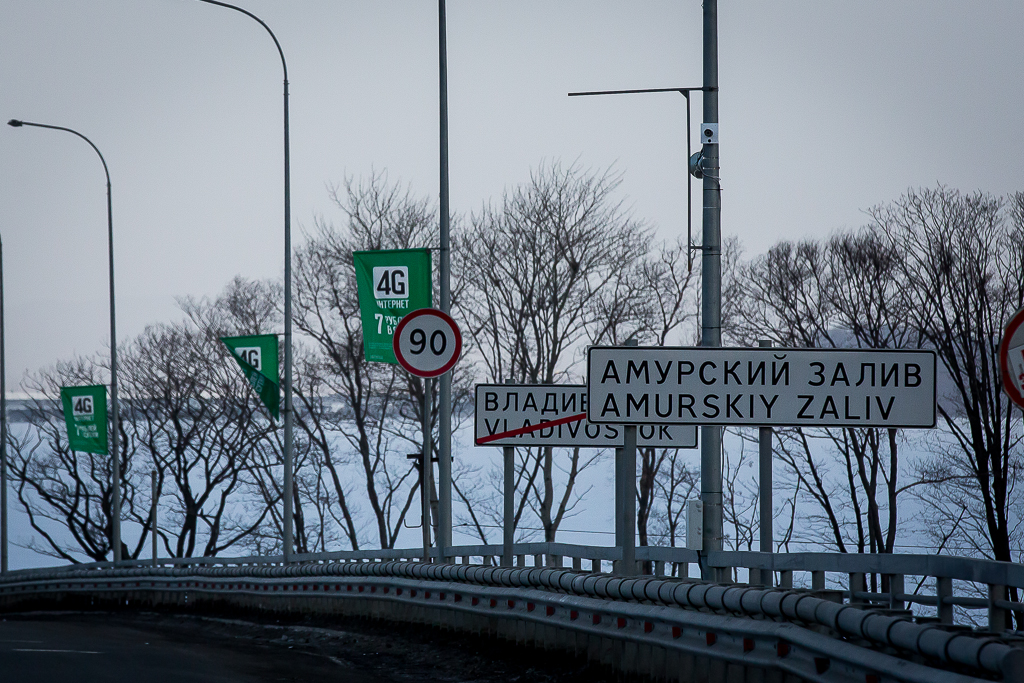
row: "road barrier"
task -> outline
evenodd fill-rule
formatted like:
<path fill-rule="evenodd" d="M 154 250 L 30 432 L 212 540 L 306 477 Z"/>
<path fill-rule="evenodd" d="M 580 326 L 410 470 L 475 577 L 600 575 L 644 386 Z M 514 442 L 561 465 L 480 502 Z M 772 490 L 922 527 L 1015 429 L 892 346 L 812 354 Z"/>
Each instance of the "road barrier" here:
<path fill-rule="evenodd" d="M 173 566 L 73 567 L 12 572 L 0 583 L 0 606 L 7 610 L 42 604 L 59 605 L 86 596 L 99 605 L 126 600 L 131 604 L 193 608 L 211 604 L 258 610 L 352 614 L 415 622 L 498 636 L 543 647 L 561 647 L 632 672 L 661 677 L 698 666 L 740 666 L 746 671 L 774 671 L 816 681 L 854 680 L 873 683 L 890 680 L 938 683 L 997 677 L 1012 683 L 1024 682 L 1024 651 L 1002 639 L 936 623 L 918 624 L 906 615 L 840 602 L 841 591 L 792 590 L 716 584 L 666 577 L 625 577 L 544 567 L 510 568 L 464 564 L 434 564 L 365 558 L 349 561 L 305 557 L 305 562 L 283 565 L 278 558 L 191 558 L 174 561 Z M 490 551 L 491 545 L 458 549 L 464 558 L 473 550 Z M 547 550 L 566 551 L 548 544 Z"/>

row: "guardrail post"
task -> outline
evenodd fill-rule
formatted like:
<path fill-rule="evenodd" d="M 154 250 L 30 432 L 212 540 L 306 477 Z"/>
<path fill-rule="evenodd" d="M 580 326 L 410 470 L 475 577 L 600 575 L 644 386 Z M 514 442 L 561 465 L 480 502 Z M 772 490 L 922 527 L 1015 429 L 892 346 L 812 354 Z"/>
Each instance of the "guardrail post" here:
<path fill-rule="evenodd" d="M 849 574 L 849 580 L 850 604 L 861 604 L 867 602 L 862 598 L 857 596 L 856 593 L 866 591 L 866 587 L 865 574 L 860 572 L 854 572 Z"/>
<path fill-rule="evenodd" d="M 996 601 L 1005 600 L 1008 598 L 1006 586 L 1000 585 L 988 585 L 988 598 L 989 602 L 988 613 L 988 630 L 995 633 L 1001 633 L 1007 629 L 1007 609 L 997 606 Z"/>
<path fill-rule="evenodd" d="M 779 587 L 785 589 L 793 589 L 793 574 L 792 570 L 781 570 L 780 573 Z"/>
<path fill-rule="evenodd" d="M 812 590 L 825 590 L 825 571 L 817 570 L 812 572 Z"/>
<path fill-rule="evenodd" d="M 936 577 L 937 613 L 940 623 L 947 624 L 952 624 L 954 615 L 954 607 L 951 603 L 947 602 L 952 596 L 952 578 L 948 577 Z"/>
<path fill-rule="evenodd" d="M 598 559 L 591 559 L 591 573 L 601 573 L 603 568 L 602 567 L 602 561 Z"/>
<path fill-rule="evenodd" d="M 516 556 L 516 566 L 521 568 L 526 566 L 526 554 L 521 554 Z"/>
<path fill-rule="evenodd" d="M 890 599 L 890 609 L 905 609 L 905 602 L 901 596 L 905 593 L 905 584 L 904 575 L 900 574 L 888 575 Z"/>
<path fill-rule="evenodd" d="M 534 565 L 536 568 L 540 568 L 544 566 L 543 561 L 543 554 L 536 554 L 533 556 L 534 560 Z"/>

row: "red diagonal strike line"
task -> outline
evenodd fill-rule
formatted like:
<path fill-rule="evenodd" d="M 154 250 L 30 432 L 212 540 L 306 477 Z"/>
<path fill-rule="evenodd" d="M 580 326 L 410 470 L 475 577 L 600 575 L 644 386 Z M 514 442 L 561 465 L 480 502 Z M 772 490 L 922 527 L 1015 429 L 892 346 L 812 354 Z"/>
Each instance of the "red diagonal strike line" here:
<path fill-rule="evenodd" d="M 477 440 L 477 445 L 483 445 L 500 439 L 513 437 L 547 428 L 582 420 L 586 418 L 586 413 L 582 413 L 550 421 L 536 424 L 496 434 L 483 437 Z"/>

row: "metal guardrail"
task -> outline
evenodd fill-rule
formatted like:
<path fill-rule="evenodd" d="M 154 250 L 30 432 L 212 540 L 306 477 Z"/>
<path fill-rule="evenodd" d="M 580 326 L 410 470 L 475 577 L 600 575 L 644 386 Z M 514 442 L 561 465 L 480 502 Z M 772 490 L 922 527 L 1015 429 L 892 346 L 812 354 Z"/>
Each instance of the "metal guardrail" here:
<path fill-rule="evenodd" d="M 739 570 L 747 570 L 749 585 L 788 588 L 794 587 L 794 572 L 810 574 L 810 587 L 821 591 L 831 586 L 842 586 L 836 594 L 851 604 L 874 604 L 892 609 L 903 609 L 910 603 L 936 608 L 935 618 L 941 623 L 952 625 L 956 617 L 955 606 L 968 610 L 986 610 L 989 630 L 998 634 L 1006 628 L 1008 612 L 1024 613 L 1024 603 L 1008 600 L 1010 588 L 1024 589 L 1024 566 L 1018 564 L 949 556 L 897 554 L 804 553 L 765 553 L 741 551 L 709 552 L 707 561 L 713 567 L 730 569 L 738 579 Z M 515 544 L 513 548 L 516 567 L 565 567 L 578 571 L 629 573 L 621 565 L 621 548 L 540 542 Z M 699 564 L 698 552 L 683 548 L 643 546 L 636 548 L 637 574 L 646 569 L 651 575 L 689 578 L 691 566 Z M 291 562 L 300 564 L 370 562 L 424 560 L 422 548 L 405 549 L 376 549 L 291 555 Z M 246 557 L 200 557 L 159 559 L 156 566 L 194 567 L 284 565 L 284 556 L 250 556 Z M 503 553 L 501 544 L 454 546 L 447 550 L 452 559 L 467 565 L 472 561 L 497 566 Z M 32 576 L 32 572 L 114 568 L 114 562 L 99 562 L 42 570 L 19 570 L 8 573 L 11 578 Z M 906 592 L 906 577 L 934 578 L 935 593 Z M 872 574 L 884 576 L 888 591 L 867 591 L 866 577 Z M 956 595 L 954 581 L 972 584 L 975 595 Z M 152 561 L 124 561 L 117 567 L 154 567 Z"/>
<path fill-rule="evenodd" d="M 906 618 L 835 602 L 811 591 L 781 590 L 651 577 L 621 577 L 548 568 L 506 568 L 474 565 L 430 564 L 391 561 L 311 562 L 284 565 L 264 562 L 238 562 L 254 558 L 234 558 L 234 562 L 195 563 L 191 566 L 74 567 L 9 574 L 0 584 L 0 604 L 13 605 L 47 595 L 151 596 L 165 602 L 174 595 L 193 596 L 213 594 L 243 598 L 296 598 L 301 602 L 307 598 L 357 597 L 367 584 L 375 594 L 403 586 L 411 594 L 401 599 L 420 605 L 434 592 L 440 595 L 429 606 L 458 611 L 478 607 L 482 614 L 538 621 L 559 627 L 629 639 L 642 644 L 647 640 L 741 662 L 749 652 L 773 653 L 765 665 L 790 671 L 809 681 L 855 680 L 847 674 L 859 671 L 860 680 L 890 680 L 936 683 L 970 680 L 959 674 L 894 658 L 877 648 L 975 672 L 969 675 L 998 676 L 1009 683 L 1024 683 L 1024 651 L 994 638 L 934 625 L 920 625 Z M 784 663 L 792 645 L 803 654 Z M 805 625 L 828 631 L 841 639 L 828 638 Z M 475 596 L 469 605 L 459 604 L 465 592 Z M 537 603 L 549 606 L 543 612 L 534 610 Z M 678 641 L 685 632 L 691 641 Z M 713 651 L 719 637 L 723 645 Z M 403 596 L 397 589 L 392 600 Z"/>

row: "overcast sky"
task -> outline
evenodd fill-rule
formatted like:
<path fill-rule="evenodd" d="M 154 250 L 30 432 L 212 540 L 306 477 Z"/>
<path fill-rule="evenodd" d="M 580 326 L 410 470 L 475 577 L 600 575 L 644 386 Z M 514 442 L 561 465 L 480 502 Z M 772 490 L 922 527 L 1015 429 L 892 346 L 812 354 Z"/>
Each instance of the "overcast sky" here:
<path fill-rule="evenodd" d="M 863 209 L 895 198 L 909 187 L 944 185 L 1001 194 L 1023 189 L 1024 4 L 1017 0 L 901 0 L 719 2 L 723 234 L 738 236 L 752 255 L 780 239 L 816 237 L 864 223 Z M 122 342 L 151 322 L 176 318 L 175 295 L 215 295 L 233 275 L 278 276 L 282 273 L 282 174 L 281 69 L 273 44 L 260 26 L 236 12 L 188 0 L 0 0 L 0 116 L 73 127 L 92 139 L 105 155 L 112 174 L 119 332 Z M 448 25 L 452 208 L 467 213 L 522 179 L 543 160 L 561 160 L 599 169 L 612 165 L 625 174 L 622 190 L 636 216 L 650 221 L 664 238 L 685 231 L 685 100 L 677 94 L 568 99 L 573 90 L 701 85 L 701 1 L 449 0 Z M 437 9 L 434 0 L 237 0 L 273 27 L 288 58 L 291 86 L 293 224 L 297 241 L 318 215 L 338 219 L 325 186 L 378 169 L 433 198 L 438 192 Z M 0 128 L 0 233 L 4 241 L 9 385 L 16 385 L 25 370 L 104 348 L 108 335 L 105 196 L 100 162 L 85 143 L 63 132 Z M 694 128 L 700 123 L 699 95 L 694 102 Z"/>

